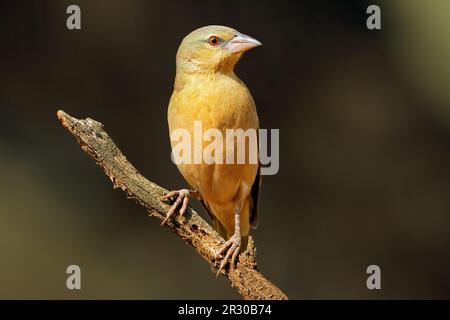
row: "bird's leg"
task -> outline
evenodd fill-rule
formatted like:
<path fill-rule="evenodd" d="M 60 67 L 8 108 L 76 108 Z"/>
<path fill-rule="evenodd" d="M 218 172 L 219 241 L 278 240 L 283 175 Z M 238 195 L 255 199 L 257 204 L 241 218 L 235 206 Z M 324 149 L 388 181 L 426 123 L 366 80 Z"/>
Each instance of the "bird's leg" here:
<path fill-rule="evenodd" d="M 225 266 L 227 263 L 231 255 L 230 266 L 234 268 L 236 260 L 240 251 L 241 243 L 240 220 L 240 211 L 237 207 L 235 210 L 235 230 L 233 235 L 230 239 L 225 242 L 216 254 L 216 259 L 221 255 L 226 252 L 225 256 L 222 260 L 218 271 L 216 275 L 217 277 L 220 272 Z"/>
<path fill-rule="evenodd" d="M 161 199 L 164 201 L 175 199 L 175 200 L 167 213 L 166 217 L 160 225 L 164 225 L 168 220 L 172 216 L 173 216 L 177 208 L 181 205 L 181 207 L 179 210 L 179 216 L 183 216 L 187 209 L 190 197 L 194 197 L 200 200 L 201 197 L 198 191 L 185 189 L 177 190 L 170 192 Z"/>

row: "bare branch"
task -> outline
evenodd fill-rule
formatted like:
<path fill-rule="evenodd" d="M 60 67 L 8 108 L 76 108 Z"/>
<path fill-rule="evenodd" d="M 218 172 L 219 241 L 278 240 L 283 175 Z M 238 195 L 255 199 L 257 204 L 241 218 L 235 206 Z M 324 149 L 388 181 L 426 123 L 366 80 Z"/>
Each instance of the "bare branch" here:
<path fill-rule="evenodd" d="M 128 198 L 132 199 L 148 210 L 149 215 L 163 221 L 169 206 L 160 200 L 168 191 L 143 177 L 126 158 L 104 130 L 102 124 L 92 119 L 79 120 L 60 110 L 57 115 L 60 122 L 77 140 L 83 150 L 98 164 L 113 183 L 114 188 L 121 188 L 126 194 Z M 252 238 L 250 237 L 247 250 L 239 255 L 239 262 L 236 268 L 231 270 L 222 270 L 222 274 L 228 278 L 232 287 L 236 288 L 244 299 L 284 300 L 288 297 L 276 286 L 265 277 L 257 270 L 256 257 L 256 249 Z M 214 268 L 218 268 L 219 262 L 214 259 L 215 252 L 224 241 L 193 209 L 189 208 L 184 217 L 177 217 L 169 220 L 165 226 L 185 241 L 194 247 L 199 254 Z"/>

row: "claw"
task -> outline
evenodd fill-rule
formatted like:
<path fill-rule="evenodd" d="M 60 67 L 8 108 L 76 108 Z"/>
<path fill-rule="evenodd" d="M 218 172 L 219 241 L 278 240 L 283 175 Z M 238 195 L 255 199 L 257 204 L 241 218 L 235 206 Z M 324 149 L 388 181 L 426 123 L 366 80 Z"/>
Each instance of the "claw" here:
<path fill-rule="evenodd" d="M 175 213 L 178 207 L 181 205 L 181 207 L 179 210 L 179 215 L 182 217 L 187 210 L 190 196 L 192 195 L 196 197 L 200 197 L 197 191 L 190 190 L 186 189 L 182 189 L 180 190 L 172 191 L 170 192 L 162 198 L 163 201 L 167 201 L 176 196 L 176 198 L 174 202 L 167 213 L 166 217 L 160 225 L 164 225 Z"/>
<path fill-rule="evenodd" d="M 231 256 L 230 264 L 233 269 L 236 265 L 236 261 L 240 251 L 241 242 L 241 238 L 240 235 L 239 235 L 234 234 L 230 239 L 225 242 L 216 254 L 216 259 L 226 251 L 225 257 L 222 260 L 218 271 L 216 275 L 216 278 L 220 273 L 220 271 L 224 268 Z"/>

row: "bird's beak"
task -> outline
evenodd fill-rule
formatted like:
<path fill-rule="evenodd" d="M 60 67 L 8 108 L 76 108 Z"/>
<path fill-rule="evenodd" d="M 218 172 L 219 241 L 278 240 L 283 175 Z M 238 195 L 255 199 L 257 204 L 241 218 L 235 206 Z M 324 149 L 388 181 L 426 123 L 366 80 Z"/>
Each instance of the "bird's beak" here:
<path fill-rule="evenodd" d="M 241 53 L 251 49 L 258 46 L 262 45 L 262 43 L 255 39 L 247 35 L 239 33 L 236 33 L 233 39 L 230 40 L 226 45 L 226 47 L 230 52 L 235 53 Z"/>

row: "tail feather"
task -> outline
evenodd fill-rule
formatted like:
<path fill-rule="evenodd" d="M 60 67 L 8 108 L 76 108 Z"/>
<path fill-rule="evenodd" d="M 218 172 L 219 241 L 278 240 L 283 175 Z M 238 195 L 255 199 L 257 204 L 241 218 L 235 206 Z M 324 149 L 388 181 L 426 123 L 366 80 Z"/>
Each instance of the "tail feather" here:
<path fill-rule="evenodd" d="M 212 216 L 213 224 L 213 226 L 214 230 L 218 232 L 220 236 L 226 240 L 228 240 L 231 236 L 230 234 L 229 236 L 225 228 L 216 217 Z"/>

